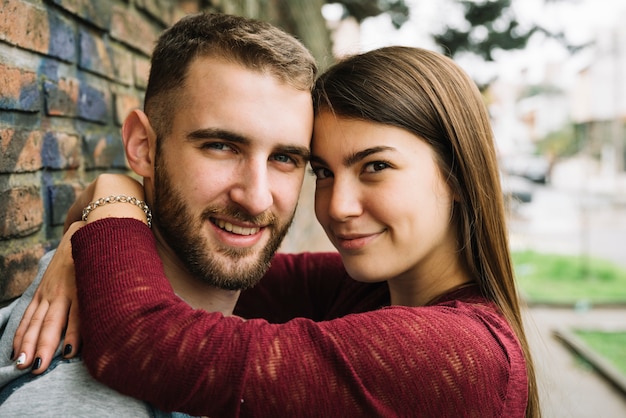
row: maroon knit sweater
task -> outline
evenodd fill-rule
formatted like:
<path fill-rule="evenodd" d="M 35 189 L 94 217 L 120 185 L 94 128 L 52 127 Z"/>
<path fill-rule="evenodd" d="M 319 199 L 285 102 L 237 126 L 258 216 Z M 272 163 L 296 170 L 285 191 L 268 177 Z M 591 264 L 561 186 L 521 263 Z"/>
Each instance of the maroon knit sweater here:
<path fill-rule="evenodd" d="M 388 298 L 381 286 L 363 285 L 348 279 L 335 254 L 277 255 L 268 274 L 257 287 L 243 295 L 239 311 L 261 316 L 265 305 L 270 320 L 233 318 L 192 308 L 174 294 L 164 274 L 150 230 L 140 222 L 128 219 L 106 219 L 89 224 L 75 234 L 72 241 L 78 283 L 84 360 L 94 377 L 123 393 L 149 401 L 161 409 L 215 417 L 249 416 L 254 417 L 523 417 L 527 400 L 527 380 L 525 364 L 517 339 L 494 305 L 481 296 L 476 286 L 454 290 L 427 307 L 380 307 Z M 367 312 L 344 315 L 348 309 Z"/>

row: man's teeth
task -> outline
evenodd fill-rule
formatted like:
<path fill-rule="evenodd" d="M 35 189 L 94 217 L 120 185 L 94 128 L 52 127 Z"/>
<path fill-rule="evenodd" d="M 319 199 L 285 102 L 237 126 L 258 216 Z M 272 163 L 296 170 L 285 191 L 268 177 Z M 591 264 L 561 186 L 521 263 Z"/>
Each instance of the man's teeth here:
<path fill-rule="evenodd" d="M 222 220 L 216 220 L 216 225 L 225 230 L 232 233 L 240 235 L 250 235 L 255 234 L 259 232 L 260 228 L 251 228 L 241 227 Z"/>

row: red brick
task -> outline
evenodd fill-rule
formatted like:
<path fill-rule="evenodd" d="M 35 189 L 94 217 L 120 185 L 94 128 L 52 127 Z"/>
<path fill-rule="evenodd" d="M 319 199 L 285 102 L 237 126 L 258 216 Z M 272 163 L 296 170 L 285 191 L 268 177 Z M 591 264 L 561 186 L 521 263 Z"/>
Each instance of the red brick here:
<path fill-rule="evenodd" d="M 43 224 L 43 215 L 44 213 L 43 202 L 38 188 L 34 186 L 21 186 L 0 192 L 0 233 L 0 238 L 22 237 L 30 235 L 40 229 Z"/>
<path fill-rule="evenodd" d="M 78 168 L 80 163 L 81 147 L 81 140 L 78 135 L 59 132 L 55 133 L 57 139 L 59 154 L 63 163 L 59 168 L 70 169 Z"/>
<path fill-rule="evenodd" d="M 77 107 L 80 90 L 80 80 L 73 78 L 63 78 L 57 81 L 59 82 L 48 81 L 44 84 L 47 114 L 54 116 L 67 116 L 72 117 L 77 115 Z"/>
<path fill-rule="evenodd" d="M 112 42 L 111 49 L 111 54 L 113 62 L 114 78 L 115 76 L 116 81 L 129 86 L 133 84 L 133 54 L 129 52 L 126 48 L 116 43 Z"/>
<path fill-rule="evenodd" d="M 34 279 L 38 270 L 38 262 L 45 252 L 43 245 L 39 244 L 23 249 L 12 253 L 0 255 L 0 279 L 3 281 L 0 284 L 2 291 L 0 295 L 0 302 L 12 299 L 21 295 L 32 282 Z"/>
<path fill-rule="evenodd" d="M 150 56 L 153 48 L 162 29 L 153 24 L 146 18 L 140 14 L 135 10 L 117 5 L 113 5 L 110 33 L 111 37 L 143 52 L 146 56 Z"/>
<path fill-rule="evenodd" d="M 74 169 L 79 168 L 81 151 L 81 143 L 79 135 L 60 132 L 56 132 L 48 131 L 44 137 L 41 155 L 42 161 L 42 165 L 48 168 L 55 169 Z"/>
<path fill-rule="evenodd" d="M 111 2 L 107 1 L 81 0 L 51 0 L 56 4 L 73 14 L 87 21 L 104 30 L 108 29 L 111 16 Z"/>
<path fill-rule="evenodd" d="M 125 48 L 116 42 L 107 38 L 103 38 L 101 34 L 86 30 L 79 30 L 80 40 L 79 44 L 80 50 L 80 60 L 79 64 L 80 68 L 84 69 L 129 86 L 133 84 L 132 63 L 132 54 Z"/>
<path fill-rule="evenodd" d="M 5 0 L 0 10 L 0 38 L 10 43 L 36 52 L 47 53 L 50 42 L 50 33 L 49 22 L 46 10 L 35 6 L 24 1 L 16 0 Z"/>
<path fill-rule="evenodd" d="M 37 77 L 35 72 L 25 70 L 15 67 L 10 67 L 0 63 L 0 108 L 5 109 L 12 109 L 28 111 L 39 111 L 41 106 L 40 94 L 37 85 Z"/>
<path fill-rule="evenodd" d="M 36 131 L 16 130 L 11 128 L 0 129 L 0 149 L 2 152 L 0 155 L 0 173 L 30 172 L 39 170 L 42 166 L 41 158 L 42 136 L 40 131 Z"/>
<path fill-rule="evenodd" d="M 133 71 L 135 82 L 135 86 L 139 88 L 146 89 L 149 76 L 150 68 L 151 64 L 149 59 L 138 56 L 135 56 L 133 60 L 134 67 Z"/>
<path fill-rule="evenodd" d="M 199 3 L 203 3 L 197 0 L 196 0 L 179 0 L 177 3 L 177 7 L 173 11 L 173 19 L 172 24 L 177 21 L 184 16 L 188 14 L 193 14 L 207 9 L 207 7 Z M 215 9 L 215 7 L 212 7 L 208 9 Z M 215 5 L 219 7 L 219 4 Z"/>
<path fill-rule="evenodd" d="M 121 126 L 123 122 L 126 117 L 131 111 L 135 109 L 139 109 L 142 107 L 142 103 L 138 97 L 134 95 L 122 94 L 117 94 L 115 97 L 115 105 L 116 113 L 115 115 L 116 119 L 116 123 Z"/>
<path fill-rule="evenodd" d="M 173 10 L 174 8 L 172 2 L 169 0 L 135 0 L 135 3 L 138 8 L 143 10 L 147 12 L 151 17 L 158 20 L 166 26 L 170 26 L 173 22 Z"/>

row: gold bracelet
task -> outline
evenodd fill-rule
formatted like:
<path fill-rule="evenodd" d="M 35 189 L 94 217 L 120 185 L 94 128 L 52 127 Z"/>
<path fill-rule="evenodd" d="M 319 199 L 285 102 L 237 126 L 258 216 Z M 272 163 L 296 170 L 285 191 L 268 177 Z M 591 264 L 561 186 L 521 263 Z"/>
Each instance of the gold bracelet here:
<path fill-rule="evenodd" d="M 147 220 L 147 224 L 150 228 L 152 224 L 152 215 L 151 211 L 148 206 L 145 202 L 134 197 L 127 196 L 123 195 L 118 195 L 116 196 L 109 196 L 104 198 L 100 198 L 89 204 L 83 209 L 82 216 L 82 221 L 87 221 L 87 218 L 90 213 L 97 208 L 106 204 L 113 203 L 129 203 L 137 206 L 142 209 L 146 216 Z"/>

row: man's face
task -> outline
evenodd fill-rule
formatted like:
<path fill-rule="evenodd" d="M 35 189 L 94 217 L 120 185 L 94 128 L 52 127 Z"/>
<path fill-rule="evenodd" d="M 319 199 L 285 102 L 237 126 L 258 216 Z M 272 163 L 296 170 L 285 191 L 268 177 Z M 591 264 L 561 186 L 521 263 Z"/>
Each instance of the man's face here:
<path fill-rule="evenodd" d="M 251 71 L 238 65 L 214 58 L 203 57 L 195 60 L 190 66 L 180 105 L 175 109 L 170 134 L 165 138 L 159 138 L 161 145 L 156 157 L 154 184 L 154 200 L 155 230 L 158 240 L 197 278 L 216 287 L 232 290 L 243 289 L 255 284 L 266 270 L 270 259 L 279 246 L 293 218 L 308 157 L 313 114 L 310 94 L 281 83 L 271 75 Z"/>

